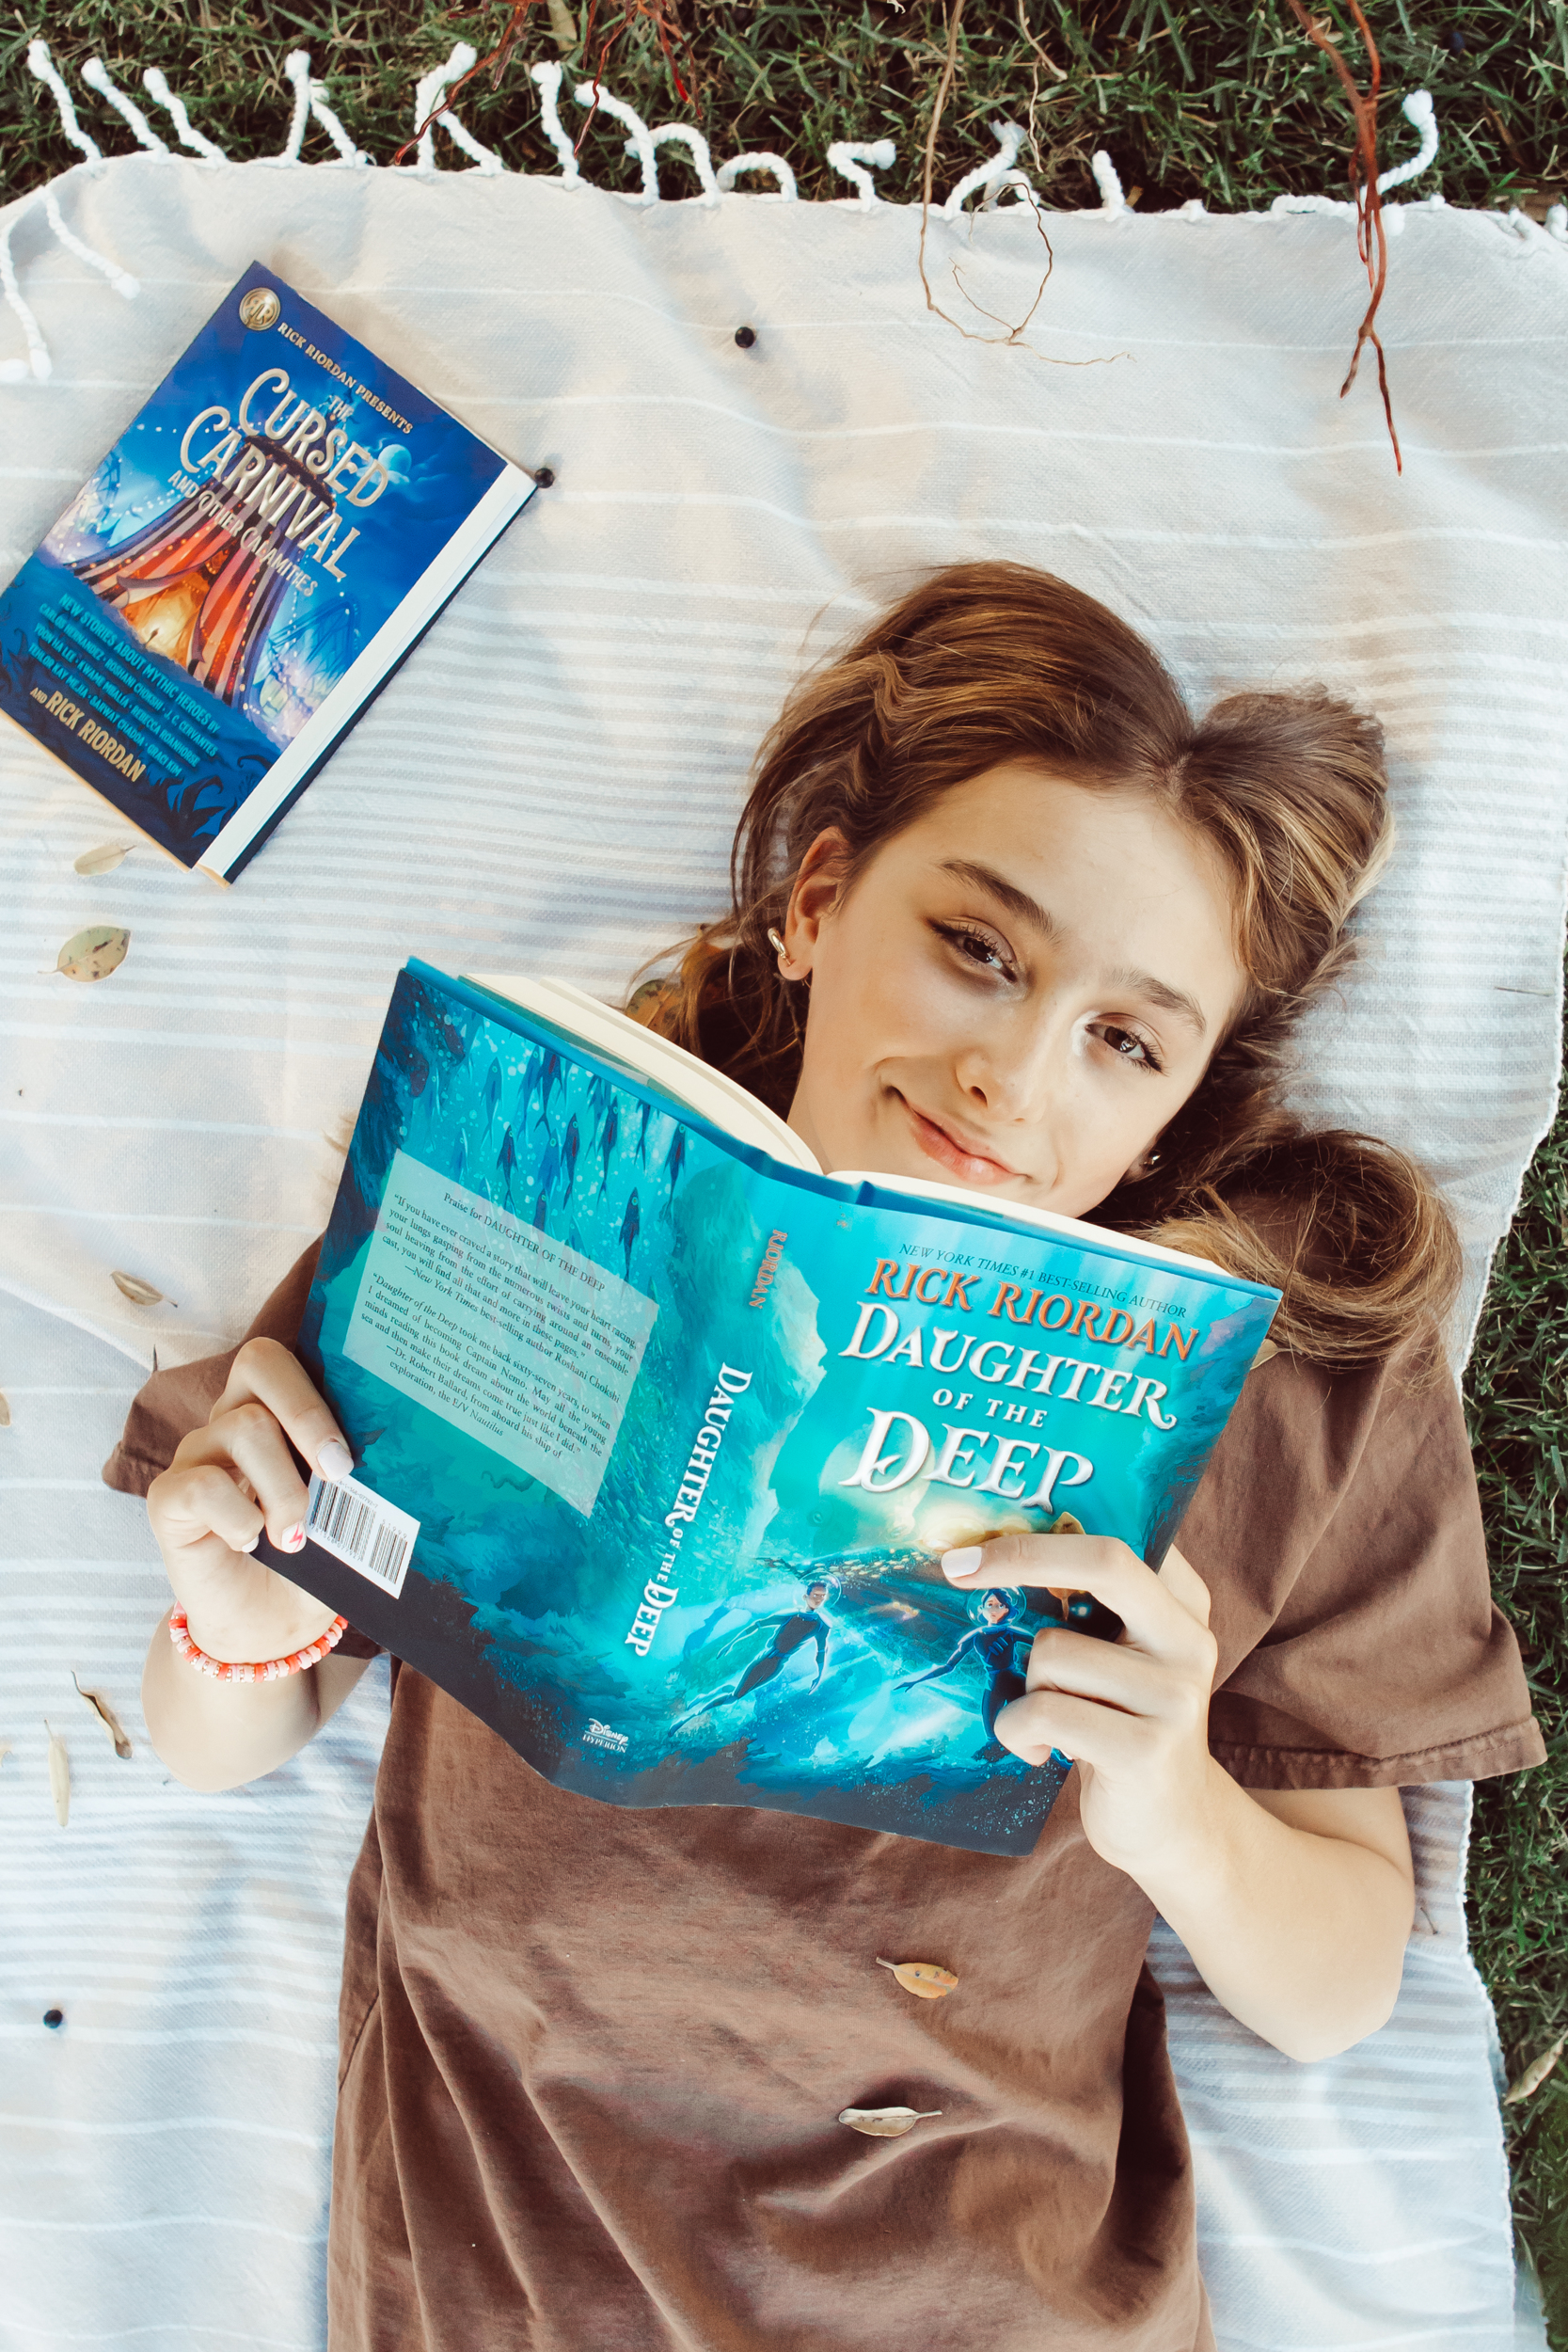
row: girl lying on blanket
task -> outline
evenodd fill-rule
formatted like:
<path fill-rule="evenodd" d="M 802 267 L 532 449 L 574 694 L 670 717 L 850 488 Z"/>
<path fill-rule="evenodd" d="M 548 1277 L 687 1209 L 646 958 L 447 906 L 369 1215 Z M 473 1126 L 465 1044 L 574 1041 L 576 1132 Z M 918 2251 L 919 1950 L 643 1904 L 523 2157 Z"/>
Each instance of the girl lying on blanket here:
<path fill-rule="evenodd" d="M 1341 2050 L 1388 2017 L 1413 1908 L 1399 1784 L 1513 1771 L 1542 1758 L 1513 1638 L 1493 1610 L 1463 1417 L 1435 1340 L 1457 1259 L 1448 1217 L 1416 1168 L 1367 1136 L 1307 1133 L 1279 1105 L 1279 1070 L 1293 1023 L 1347 962 L 1346 919 L 1383 865 L 1390 832 L 1378 727 L 1325 694 L 1237 693 L 1196 725 L 1150 649 L 1102 607 L 1046 575 L 989 564 L 938 573 L 795 694 L 768 742 L 736 842 L 734 906 L 634 1008 L 785 1112 L 823 1162 L 936 1179 L 1194 1248 L 1284 1290 L 1277 1356 L 1254 1370 L 1162 1572 L 1103 1539 L 1012 1535 L 943 1563 L 966 1592 L 1072 1582 L 1126 1621 L 1114 1646 L 1062 1626 L 1041 1631 L 994 1737 L 1033 1764 L 1060 1747 L 1078 1766 L 1027 1861 L 958 1851 L 769 1810 L 626 1811 L 552 1788 L 452 1698 L 395 1668 L 390 1730 L 349 1906 L 329 2272 L 333 2352 L 800 2347 L 1191 2347 L 1212 2344 L 1196 2263 L 1191 2169 L 1144 1947 L 1158 1907 L 1238 2020 L 1302 2061 Z M 295 1456 L 340 1476 L 348 1459 L 332 1416 L 288 1349 L 311 1266 L 305 1261 L 235 1355 L 216 1361 L 149 1506 L 190 1636 L 218 1660 L 273 1660 L 320 1636 L 332 1613 L 246 1556 L 259 1533 L 298 1549 L 306 1496 Z M 228 1686 L 190 1669 L 160 1626 L 148 1654 L 145 1708 L 157 1751 L 194 1788 L 220 1788 L 267 1773 L 309 1741 L 363 1672 L 362 1640 L 281 1680 Z M 841 2108 L 939 2109 L 908 2137 L 868 2139 L 838 2126 Z M 910 1999 L 879 1960 L 937 1962 L 960 1980 L 942 2003 Z M 194 1392 L 189 1370 L 143 1406 L 142 1438 Z"/>

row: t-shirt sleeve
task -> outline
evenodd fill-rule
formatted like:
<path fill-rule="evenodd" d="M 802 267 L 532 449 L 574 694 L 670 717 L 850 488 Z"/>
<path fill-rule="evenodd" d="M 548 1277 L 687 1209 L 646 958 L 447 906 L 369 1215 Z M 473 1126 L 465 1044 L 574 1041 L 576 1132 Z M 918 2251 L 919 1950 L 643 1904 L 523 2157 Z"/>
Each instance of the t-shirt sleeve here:
<path fill-rule="evenodd" d="M 102 1470 L 103 1483 L 119 1491 L 144 1498 L 155 1478 L 167 1469 L 183 1436 L 204 1423 L 226 1388 L 233 1360 L 245 1340 L 264 1336 L 293 1346 L 314 1275 L 320 1242 L 304 1252 L 263 1304 L 237 1346 L 188 1364 L 154 1372 L 133 1401 L 120 1439 Z M 371 1658 L 380 1654 L 380 1645 L 349 1626 L 333 1653 L 340 1658 Z"/>
<path fill-rule="evenodd" d="M 1514 1632 L 1493 1603 L 1479 1500 L 1461 1400 L 1432 1337 L 1365 1371 L 1332 1377 L 1283 1354 L 1252 1373 L 1176 1542 L 1211 1585 L 1221 1658 L 1209 1730 L 1212 1752 L 1243 1786 L 1273 1789 L 1346 1788 L 1495 1776 L 1544 1760 Z"/>

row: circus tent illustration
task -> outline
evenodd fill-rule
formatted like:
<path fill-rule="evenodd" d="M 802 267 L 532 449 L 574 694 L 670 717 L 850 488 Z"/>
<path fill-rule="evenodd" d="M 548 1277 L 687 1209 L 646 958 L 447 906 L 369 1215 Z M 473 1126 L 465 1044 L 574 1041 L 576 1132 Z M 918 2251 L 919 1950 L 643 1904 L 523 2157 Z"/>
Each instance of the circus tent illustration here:
<path fill-rule="evenodd" d="M 336 678 L 320 624 L 310 621 L 277 627 L 292 583 L 264 561 L 268 547 L 289 553 L 289 543 L 309 526 L 311 533 L 336 511 L 336 500 L 295 460 L 274 452 L 275 473 L 262 481 L 266 507 L 252 509 L 262 534 L 260 545 L 246 548 L 215 512 L 203 512 L 198 495 L 186 496 L 109 551 L 81 557 L 70 566 L 126 624 L 149 649 L 178 664 L 217 698 L 249 716 L 273 735 L 293 735 Z M 347 640 L 349 616 L 339 607 L 324 634 Z"/>

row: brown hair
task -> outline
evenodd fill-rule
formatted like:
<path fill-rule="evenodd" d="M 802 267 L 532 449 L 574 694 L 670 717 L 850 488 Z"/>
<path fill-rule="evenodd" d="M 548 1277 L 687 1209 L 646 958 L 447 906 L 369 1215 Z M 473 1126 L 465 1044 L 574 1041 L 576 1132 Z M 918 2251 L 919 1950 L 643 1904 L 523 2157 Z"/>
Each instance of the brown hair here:
<path fill-rule="evenodd" d="M 1451 1220 L 1429 1181 L 1405 1155 L 1367 1135 L 1308 1131 L 1279 1101 L 1289 1035 L 1306 1005 L 1342 973 L 1354 953 L 1346 919 L 1381 870 L 1392 839 L 1379 725 L 1324 691 L 1233 693 L 1196 723 L 1168 671 L 1131 628 L 1067 582 L 1018 564 L 983 562 L 937 571 L 794 692 L 764 744 L 733 849 L 731 913 L 684 945 L 674 978 L 639 989 L 630 1009 L 787 1113 L 800 1066 L 805 993 L 782 981 L 766 932 L 781 924 L 803 854 L 819 833 L 835 826 L 847 845 L 847 889 L 880 846 L 919 817 L 940 793 L 1005 761 L 1034 760 L 1054 776 L 1095 788 L 1141 790 L 1172 811 L 1217 849 L 1232 878 L 1245 995 L 1196 1091 L 1164 1133 L 1150 1173 L 1117 1185 L 1094 1221 L 1206 1255 L 1285 1293 L 1274 1334 L 1280 1343 L 1334 1369 L 1375 1360 L 1452 1303 L 1460 1263 Z"/>

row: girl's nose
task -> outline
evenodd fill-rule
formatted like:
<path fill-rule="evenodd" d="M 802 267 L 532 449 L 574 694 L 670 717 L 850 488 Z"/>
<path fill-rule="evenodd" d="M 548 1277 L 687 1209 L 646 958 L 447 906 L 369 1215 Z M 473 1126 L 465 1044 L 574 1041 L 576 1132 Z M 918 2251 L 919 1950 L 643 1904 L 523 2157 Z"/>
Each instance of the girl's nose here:
<path fill-rule="evenodd" d="M 1071 1016 L 1065 1009 L 1060 1014 L 1037 1010 L 1030 1019 L 1014 1022 L 1002 1017 L 970 1041 L 956 1062 L 955 1075 L 966 1098 L 993 1120 L 1034 1128 L 1049 1122 L 1053 1106 L 1059 1107 L 1072 1089 Z"/>

